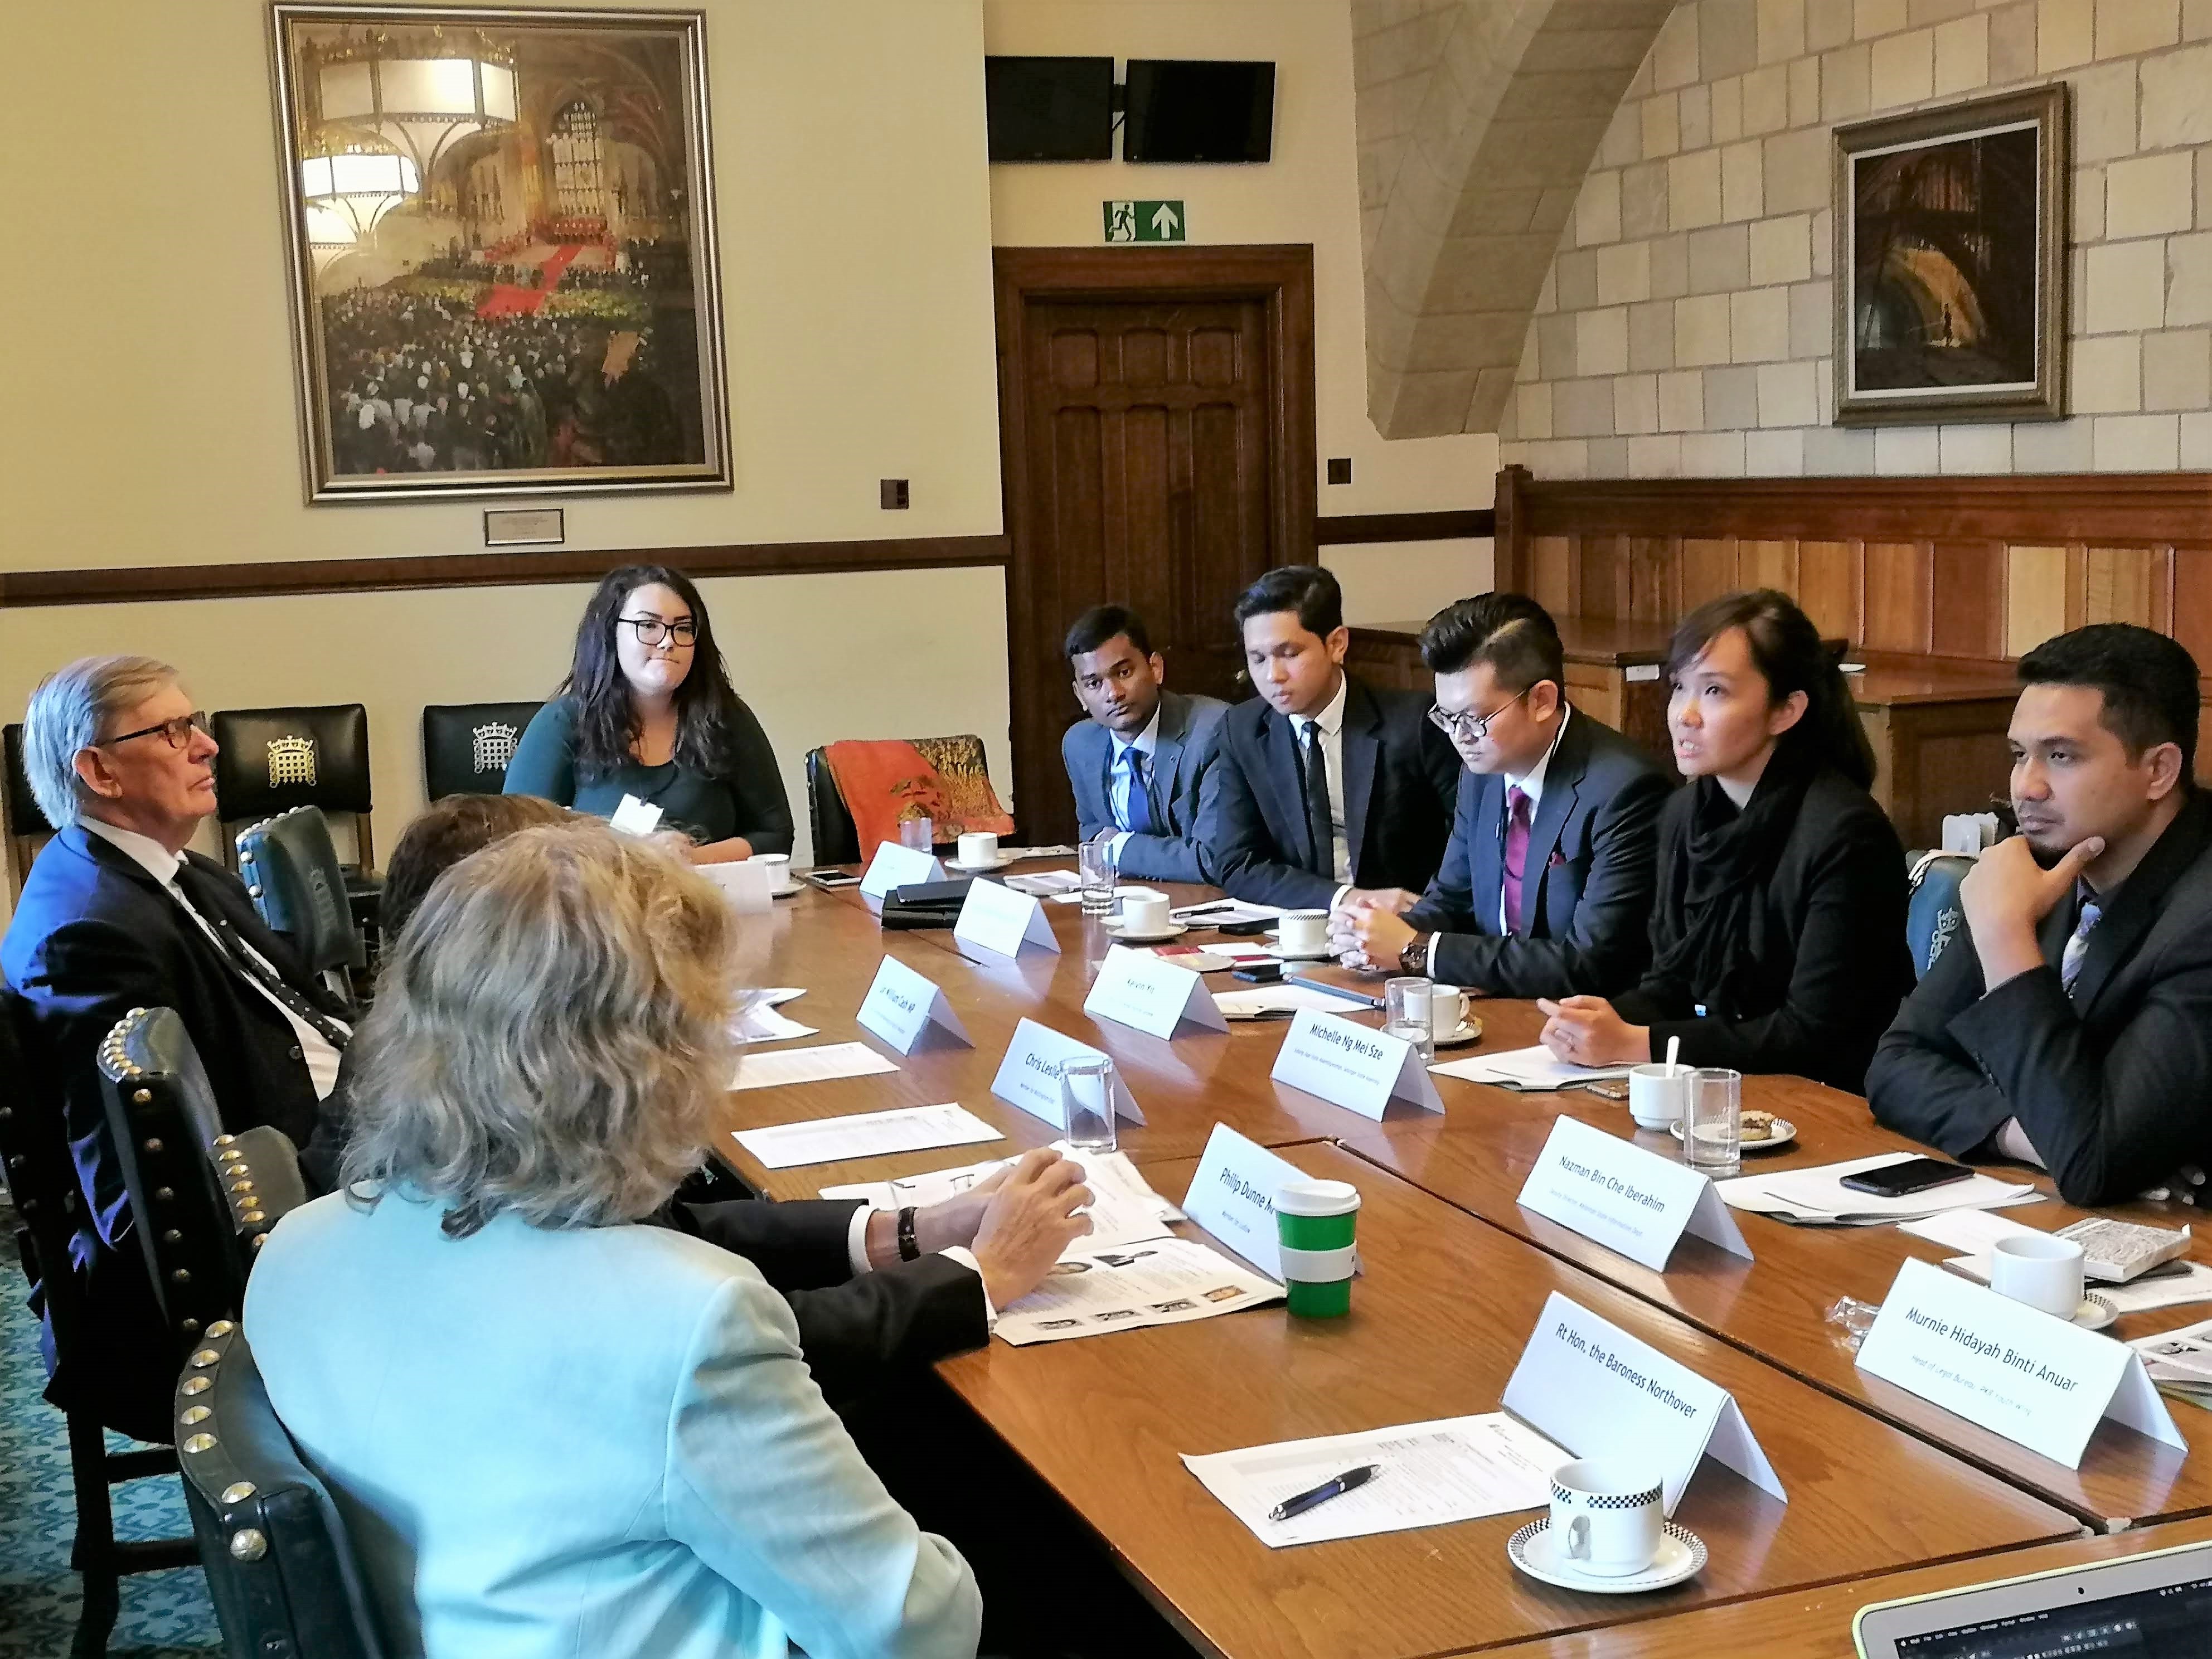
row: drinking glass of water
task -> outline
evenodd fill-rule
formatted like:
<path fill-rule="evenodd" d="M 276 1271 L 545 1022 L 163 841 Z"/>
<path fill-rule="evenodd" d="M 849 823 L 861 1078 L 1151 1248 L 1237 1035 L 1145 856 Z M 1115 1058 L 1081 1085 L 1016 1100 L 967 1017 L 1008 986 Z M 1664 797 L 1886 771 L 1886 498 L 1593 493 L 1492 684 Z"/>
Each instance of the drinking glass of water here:
<path fill-rule="evenodd" d="M 1061 1067 L 1060 1087 L 1067 1142 L 1073 1152 L 1097 1153 L 1114 1151 L 1116 1146 L 1116 1117 L 1114 1099 L 1117 1079 L 1114 1062 L 1103 1057 L 1070 1060 Z"/>
<path fill-rule="evenodd" d="M 934 827 L 933 820 L 926 817 L 902 819 L 898 825 L 900 844 L 905 848 L 927 853 L 933 852 L 934 842 Z"/>
<path fill-rule="evenodd" d="M 1735 1175 L 1740 1168 L 1740 1134 L 1741 1073 L 1725 1068 L 1699 1068 L 1690 1073 L 1687 1109 L 1683 1121 L 1684 1158 L 1686 1164 L 1716 1178 Z"/>
<path fill-rule="evenodd" d="M 1107 915 L 1114 908 L 1117 872 L 1113 859 L 1111 839 L 1104 836 L 1083 842 L 1079 848 L 1079 871 L 1082 914 L 1088 915 Z"/>
<path fill-rule="evenodd" d="M 1432 982 L 1425 977 L 1406 976 L 1389 979 L 1385 984 L 1385 1034 L 1412 1042 L 1425 1066 L 1433 1060 L 1434 1054 L 1431 1024 Z"/>

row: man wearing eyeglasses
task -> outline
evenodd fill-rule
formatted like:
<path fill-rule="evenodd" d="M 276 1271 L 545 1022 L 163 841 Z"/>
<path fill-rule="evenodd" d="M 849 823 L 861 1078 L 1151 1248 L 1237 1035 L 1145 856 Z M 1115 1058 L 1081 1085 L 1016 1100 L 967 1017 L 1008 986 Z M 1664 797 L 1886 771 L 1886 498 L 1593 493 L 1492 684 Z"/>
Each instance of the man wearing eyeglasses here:
<path fill-rule="evenodd" d="M 1424 662 L 1434 675 L 1437 698 L 1429 715 L 1450 738 L 1462 765 L 1451 836 L 1437 875 L 1420 896 L 1400 889 L 1352 890 L 1332 914 L 1332 941 L 1346 963 L 1414 973 L 1480 993 L 1522 998 L 1610 994 L 1634 982 L 1648 957 L 1648 913 L 1655 881 L 1656 820 L 1672 782 L 1644 750 L 1565 700 L 1564 653 L 1555 623 L 1540 605 L 1522 594 L 1493 592 L 1456 602 L 1430 620 L 1419 640 Z"/>
<path fill-rule="evenodd" d="M 23 726 L 24 765 L 33 793 L 58 833 L 34 861 L 0 950 L 7 984 L 29 1005 L 36 1070 L 58 1085 L 84 1204 L 73 1253 L 91 1311 L 91 1362 L 54 1375 L 47 1395 L 58 1404 L 87 1406 L 109 1426 L 142 1439 L 167 1439 L 179 1338 L 163 1327 L 133 1226 L 121 1166 L 106 1128 L 94 1055 L 101 1038 L 133 1008 L 166 1006 L 177 1011 L 200 1058 L 227 1130 L 271 1124 L 306 1146 L 350 1033 L 337 1006 L 261 921 L 240 880 L 213 860 L 185 849 L 200 823 L 217 811 L 210 763 L 218 750 L 168 665 L 142 656 L 80 659 L 49 677 L 33 694 Z"/>

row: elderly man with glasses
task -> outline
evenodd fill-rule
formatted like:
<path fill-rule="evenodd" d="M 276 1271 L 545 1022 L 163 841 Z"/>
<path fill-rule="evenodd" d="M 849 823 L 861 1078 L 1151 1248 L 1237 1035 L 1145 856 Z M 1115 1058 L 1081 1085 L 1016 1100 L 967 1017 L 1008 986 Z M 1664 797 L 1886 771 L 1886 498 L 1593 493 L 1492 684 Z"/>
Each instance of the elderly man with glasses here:
<path fill-rule="evenodd" d="M 1525 998 L 1611 994 L 1636 982 L 1648 955 L 1647 918 L 1654 886 L 1656 817 L 1671 783 L 1651 755 L 1565 701 L 1562 645 L 1553 618 L 1531 598 L 1495 592 L 1457 602 L 1433 617 L 1420 636 L 1423 661 L 1435 676 L 1436 702 L 1429 717 L 1449 735 L 1462 765 L 1451 837 L 1437 874 L 1425 893 L 1354 889 L 1340 898 L 1332 915 L 1332 940 L 1346 963 L 1416 973 L 1480 994 Z"/>
<path fill-rule="evenodd" d="M 81 659 L 52 674 L 33 693 L 24 726 L 24 764 L 39 805 L 58 832 L 34 861 L 0 950 L 0 969 L 30 1009 L 41 1071 L 58 1085 L 84 1201 L 74 1255 L 94 1314 L 93 1357 L 78 1375 L 56 1374 L 47 1393 L 59 1405 L 89 1405 L 109 1426 L 143 1439 L 167 1439 L 177 1340 L 163 1328 L 132 1224 L 121 1166 L 105 1124 L 94 1053 L 100 1038 L 132 1008 L 165 1006 L 178 1012 L 199 1054 L 228 1129 L 272 1124 L 305 1146 L 350 1033 L 337 1006 L 260 921 L 240 881 L 215 861 L 185 849 L 199 823 L 217 811 L 210 762 L 218 750 L 171 667 L 146 657 Z"/>

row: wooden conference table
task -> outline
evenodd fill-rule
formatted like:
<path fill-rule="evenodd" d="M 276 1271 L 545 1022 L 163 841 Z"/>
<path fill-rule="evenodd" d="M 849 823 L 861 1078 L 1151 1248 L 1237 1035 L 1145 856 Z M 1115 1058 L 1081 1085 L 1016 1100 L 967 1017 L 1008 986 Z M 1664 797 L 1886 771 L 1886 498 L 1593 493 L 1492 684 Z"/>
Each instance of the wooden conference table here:
<path fill-rule="evenodd" d="M 1942 1254 L 1889 1228 L 1807 1232 L 1754 1214 L 1738 1217 L 1758 1259 L 1748 1264 L 1686 1239 L 1661 1276 L 1521 1210 L 1513 1200 L 1553 1120 L 1564 1109 L 1620 1135 L 1635 1133 L 1624 1108 L 1582 1093 L 1525 1096 L 1439 1076 L 1446 1111 L 1372 1122 L 1269 1079 L 1285 1023 L 1245 1023 L 1164 1041 L 1084 1014 L 1080 1004 L 1111 939 L 1075 905 L 1045 905 L 1061 951 L 1006 958 L 961 945 L 947 930 L 884 931 L 857 893 L 806 891 L 750 933 L 748 982 L 806 987 L 784 1012 L 821 1030 L 811 1043 L 862 1040 L 899 1062 L 897 1073 L 732 1094 L 726 1129 L 954 1100 L 1004 1132 L 1007 1141 L 769 1172 L 726 1137 L 716 1151 L 742 1179 L 769 1198 L 811 1197 L 825 1185 L 915 1174 L 1052 1140 L 1052 1127 L 990 1095 L 990 1083 L 1019 1019 L 1032 1018 L 1111 1054 L 1148 1120 L 1121 1129 L 1121 1145 L 1164 1196 L 1180 1200 L 1212 1125 L 1223 1121 L 1313 1172 L 1351 1180 L 1361 1188 L 1364 1275 L 1346 1322 L 1293 1322 L 1280 1309 L 1022 1350 L 998 1344 L 942 1364 L 947 1382 L 1097 1530 L 1142 1588 L 1206 1651 L 1231 1655 L 1425 1655 L 1522 1644 L 1610 1626 L 1607 1653 L 1626 1624 L 1644 1639 L 1724 1603 L 1828 1608 L 1840 1584 L 1952 1561 L 1966 1583 L 2019 1571 L 2010 1551 L 2079 1534 L 2081 1525 L 2212 1511 L 2212 1469 L 2128 1431 L 2101 1427 L 2077 1474 L 1859 1374 L 1823 1314 L 1839 1294 L 1879 1303 L 1904 1255 Z M 1276 1552 L 1267 1549 L 1181 1467 L 1177 1456 L 1494 1409 L 1547 1294 L 1556 1289 L 1734 1392 L 1793 1500 L 1783 1505 L 1709 1459 L 1677 1513 L 1712 1549 L 1705 1572 L 1674 1591 L 1619 1598 L 1558 1592 L 1520 1577 L 1504 1559 L 1504 1541 L 1525 1515 Z M 1794 1079 L 1747 1079 L 1746 1100 L 1796 1121 L 1799 1145 L 1747 1167 L 1821 1162 L 1906 1145 L 1872 1125 L 1863 1101 Z M 885 953 L 939 985 L 973 1042 L 898 1056 L 857 1028 L 855 1011 Z M 1526 1045 L 1540 1023 L 1533 1005 L 1483 1001 L 1484 1053 Z M 2188 1322 L 2204 1310 L 2179 1308 L 2123 1322 L 2123 1334 Z M 2177 1404 L 2174 1417 L 2194 1446 L 2212 1443 L 2200 1413 Z M 2052 1227 L 2074 1213 L 2040 1205 L 2014 1214 Z M 1210 889 L 1168 887 L 1177 905 L 1210 896 Z M 1848 1651 L 1850 1604 L 1832 1617 Z"/>

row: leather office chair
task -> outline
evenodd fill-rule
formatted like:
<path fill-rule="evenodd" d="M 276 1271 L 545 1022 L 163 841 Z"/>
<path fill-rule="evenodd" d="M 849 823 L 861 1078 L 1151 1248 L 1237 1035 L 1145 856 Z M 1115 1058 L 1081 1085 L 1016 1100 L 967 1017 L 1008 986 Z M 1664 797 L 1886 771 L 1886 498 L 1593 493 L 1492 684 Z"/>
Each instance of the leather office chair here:
<path fill-rule="evenodd" d="M 176 1397 L 176 1426 L 186 1498 L 227 1652 L 235 1659 L 381 1659 L 385 1652 L 350 1540 L 328 1488 L 304 1462 L 273 1408 L 243 1334 L 228 1319 L 211 1326 L 186 1363 Z"/>
<path fill-rule="evenodd" d="M 18 1218 L 16 1242 L 26 1277 L 40 1285 L 59 1363 L 80 1367 L 92 1335 L 82 1283 L 71 1265 L 70 1240 L 88 1221 L 68 1144 L 61 1093 L 32 1057 L 38 1050 L 21 1039 L 28 1020 L 21 998 L 0 987 L 0 1168 Z M 169 1446 L 108 1451 L 106 1430 L 95 1413 L 82 1407 L 64 1412 L 76 1516 L 70 1563 L 82 1580 L 82 1600 L 72 1656 L 102 1656 L 119 1610 L 119 1580 L 124 1575 L 190 1566 L 199 1559 L 191 1537 L 118 1541 L 114 1535 L 110 1487 L 123 1481 L 175 1474 L 179 1462 Z"/>
<path fill-rule="evenodd" d="M 859 861 L 858 830 L 821 747 L 807 751 L 805 762 L 813 858 L 817 864 L 851 864 Z M 964 734 L 950 738 L 908 739 L 930 764 L 941 771 L 955 769 L 988 775 L 985 750 L 980 735 Z"/>
<path fill-rule="evenodd" d="M 4 803 L 12 893 L 20 895 L 35 853 L 54 832 L 30 788 L 23 757 L 23 726 L 19 721 L 0 727 L 0 757 L 4 757 L 4 791 L 0 791 L 0 803 Z"/>
<path fill-rule="evenodd" d="M 432 802 L 455 793 L 500 794 L 518 740 L 543 704 L 533 701 L 424 707 L 422 732 L 426 799 Z"/>
<path fill-rule="evenodd" d="M 319 807 L 295 808 L 241 831 L 236 838 L 238 867 L 261 918 L 272 930 L 287 935 L 307 968 L 323 975 L 335 993 L 349 1002 L 354 1000 L 347 970 L 367 969 L 368 954 L 348 901 L 342 869 L 326 820 Z"/>
<path fill-rule="evenodd" d="M 1935 851 L 1920 854 L 1910 872 L 1907 927 L 1908 943 L 1917 978 L 1923 978 L 1965 925 L 1960 896 L 1960 886 L 1975 860 L 1964 855 Z"/>
<path fill-rule="evenodd" d="M 221 711 L 213 714 L 210 729 L 221 750 L 213 764 L 219 811 L 227 842 L 234 823 L 268 818 L 295 807 L 310 805 L 352 817 L 359 863 L 343 866 L 349 902 L 363 932 L 374 933 L 383 884 L 374 870 L 371 774 L 365 706 L 354 704 Z"/>

